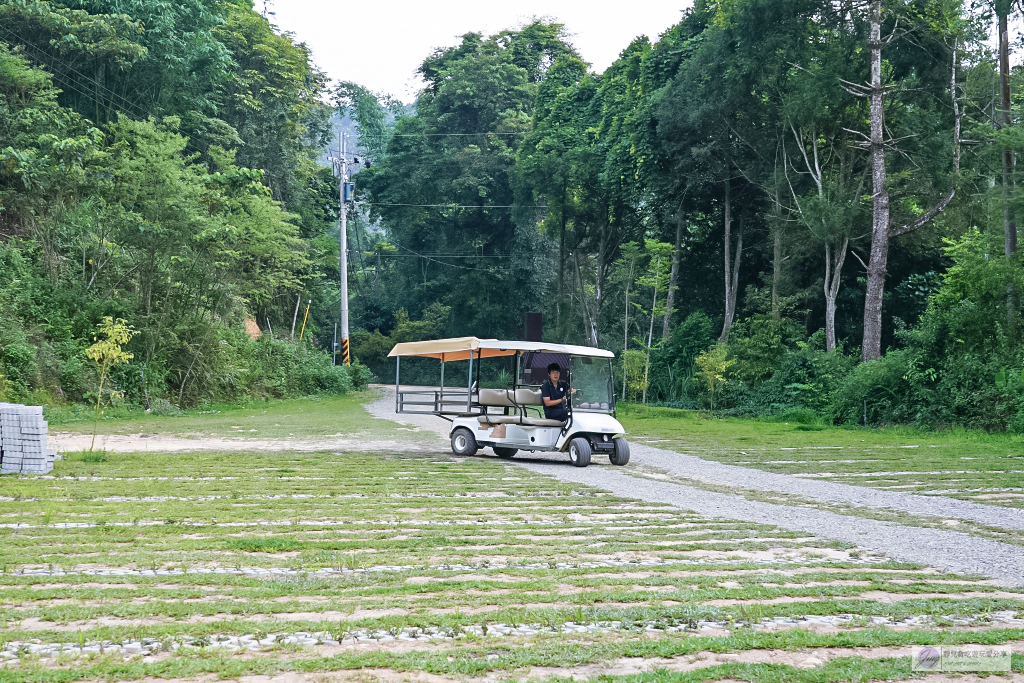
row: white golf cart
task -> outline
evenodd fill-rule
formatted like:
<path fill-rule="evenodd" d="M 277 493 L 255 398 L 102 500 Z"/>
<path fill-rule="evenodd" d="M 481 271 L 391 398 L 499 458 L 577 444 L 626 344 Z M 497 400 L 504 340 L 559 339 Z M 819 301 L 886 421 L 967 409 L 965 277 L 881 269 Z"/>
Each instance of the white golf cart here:
<path fill-rule="evenodd" d="M 612 464 L 622 466 L 628 463 L 630 454 L 623 427 L 615 418 L 615 400 L 611 362 L 615 355 L 606 350 L 580 346 L 464 337 L 460 338 L 397 344 L 388 355 L 396 359 L 396 413 L 433 414 L 451 422 L 450 438 L 453 452 L 464 456 L 474 455 L 480 447 L 490 447 L 498 457 L 511 458 L 519 452 L 567 452 L 572 464 L 586 468 L 595 452 L 608 455 Z M 558 364 L 569 387 L 568 418 L 565 422 L 545 418 L 540 386 L 547 377 L 546 367 L 553 362 Z M 440 360 L 440 387 L 401 387 L 401 359 L 414 357 Z M 514 357 L 515 369 L 505 388 L 480 388 L 480 366 L 484 359 Z M 444 387 L 445 363 L 468 360 L 466 388 Z"/>

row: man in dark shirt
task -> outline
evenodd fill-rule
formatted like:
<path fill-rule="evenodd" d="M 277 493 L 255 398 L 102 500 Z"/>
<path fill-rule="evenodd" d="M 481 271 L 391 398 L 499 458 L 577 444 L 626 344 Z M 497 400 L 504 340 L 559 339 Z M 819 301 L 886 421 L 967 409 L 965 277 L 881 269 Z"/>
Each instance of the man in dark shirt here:
<path fill-rule="evenodd" d="M 541 389 L 545 415 L 546 419 L 552 419 L 564 422 L 568 419 L 568 412 L 566 406 L 566 399 L 568 392 L 567 383 L 560 380 L 560 367 L 557 363 L 553 363 L 548 366 L 548 380 L 542 384 Z"/>

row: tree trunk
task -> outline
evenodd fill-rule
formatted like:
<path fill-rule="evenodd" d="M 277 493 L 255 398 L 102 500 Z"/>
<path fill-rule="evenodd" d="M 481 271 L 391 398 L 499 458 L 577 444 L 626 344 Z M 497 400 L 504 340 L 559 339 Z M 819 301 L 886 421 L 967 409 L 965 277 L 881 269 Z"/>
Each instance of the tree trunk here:
<path fill-rule="evenodd" d="M 844 236 L 838 249 L 833 252 L 833 246 L 831 242 L 825 242 L 825 254 L 826 268 L 824 289 L 826 304 L 825 320 L 826 342 L 826 350 L 832 352 L 836 347 L 835 317 L 836 311 L 836 303 L 841 281 L 841 273 L 845 260 L 849 243 L 849 238 Z"/>
<path fill-rule="evenodd" d="M 896 228 L 890 228 L 889 198 L 886 186 L 886 162 L 884 146 L 884 126 L 883 89 L 881 81 L 881 0 L 872 0 L 871 25 L 871 126 L 872 174 L 874 197 L 871 256 L 868 264 L 864 319 L 863 361 L 880 359 L 881 350 L 882 312 L 889 240 L 921 228 L 946 208 L 956 195 L 962 148 L 962 110 L 958 99 L 957 68 L 959 49 L 958 36 L 953 42 L 950 91 L 954 116 L 952 179 L 951 189 L 929 209 L 912 222 Z"/>
<path fill-rule="evenodd" d="M 1009 2 L 996 2 L 999 27 L 999 60 L 1002 118 L 1002 127 L 1007 128 L 1012 125 L 1009 53 L 1008 40 L 1008 16 L 1010 8 Z M 1002 162 L 1002 189 L 1004 224 L 1004 251 L 1006 258 L 1010 259 L 1017 250 L 1017 228 L 1011 203 L 1014 180 L 1015 157 L 1012 150 L 1008 147 L 1003 149 Z M 1016 328 L 1017 293 L 1012 285 L 1007 285 L 1007 318 L 1011 330 Z"/>
<path fill-rule="evenodd" d="M 780 290 L 782 275 L 782 265 L 783 261 L 782 250 L 782 238 L 781 209 L 776 201 L 776 220 L 773 229 L 773 267 L 771 297 L 771 315 L 773 321 L 778 322 L 781 317 Z"/>
<path fill-rule="evenodd" d="M 559 247 L 558 270 L 557 285 L 556 308 L 556 339 L 564 342 L 562 318 L 562 306 L 564 294 L 564 275 L 565 253 L 565 218 L 563 213 L 560 226 L 559 239 Z"/>
<path fill-rule="evenodd" d="M 595 348 L 599 346 L 596 323 L 588 305 L 584 282 L 578 257 L 578 246 L 573 255 L 576 273 L 579 285 L 580 301 L 584 316 L 584 321 L 587 331 L 589 345 Z"/>
<path fill-rule="evenodd" d="M 603 304 L 604 284 L 606 264 L 606 256 L 609 250 L 610 226 L 604 223 L 601 228 L 596 262 L 594 308 L 592 320 L 593 329 L 591 334 L 594 347 L 598 347 L 599 329 Z"/>
<path fill-rule="evenodd" d="M 298 313 L 301 301 L 301 293 L 298 297 L 293 317 L 293 320 L 291 328 L 291 338 L 294 342 L 295 333 L 294 335 L 296 326 Z"/>
<path fill-rule="evenodd" d="M 680 267 L 682 242 L 683 220 L 682 209 L 677 216 L 677 226 L 668 289 L 666 297 L 666 308 L 663 323 L 662 336 L 665 340 L 669 337 L 676 290 L 678 286 L 678 279 Z"/>
<path fill-rule="evenodd" d="M 732 220 L 731 209 L 731 181 L 727 179 L 725 183 L 724 222 L 724 267 L 725 289 L 725 317 L 722 331 L 719 341 L 724 343 L 728 341 L 729 332 L 735 316 L 738 284 L 738 277 L 743 245 L 743 228 L 741 222 L 737 234 L 737 242 L 734 260 L 731 253 L 732 245 L 731 224 Z"/>
<path fill-rule="evenodd" d="M 627 381 L 625 365 L 625 353 L 628 349 L 629 312 L 629 300 L 630 290 L 633 279 L 633 272 L 634 262 L 631 261 L 626 285 L 625 296 L 624 325 L 623 367 L 623 379 L 622 400 L 626 402 Z"/>
<path fill-rule="evenodd" d="M 646 404 L 650 373 L 651 359 L 651 354 L 653 342 L 653 333 L 655 322 L 658 297 L 658 275 L 660 272 L 660 256 L 655 265 L 654 289 L 653 298 L 647 342 L 644 384 L 642 403 Z"/>
<path fill-rule="evenodd" d="M 374 287 L 376 296 L 380 298 L 381 292 L 381 254 L 379 250 L 376 252 L 375 273 L 375 280 Z"/>
<path fill-rule="evenodd" d="M 1000 13 L 999 20 L 999 61 L 1002 108 L 1002 127 L 1008 127 L 1012 126 L 1009 53 L 1008 42 L 1008 13 L 1009 7 L 1005 7 L 1006 12 Z M 1015 220 L 1010 202 L 1010 197 L 1014 182 L 1013 176 L 1015 163 L 1013 151 L 1008 147 L 1003 150 L 1003 182 L 1005 250 L 1005 255 L 1008 257 L 1017 251 L 1017 231 Z"/>
<path fill-rule="evenodd" d="M 872 155 L 873 217 L 871 250 L 867 273 L 862 350 L 863 361 L 877 360 L 881 354 L 882 310 L 888 251 L 890 214 L 889 197 L 886 185 L 886 160 L 884 144 L 884 94 L 881 72 L 881 0 L 872 0 L 870 18 L 870 62 L 871 66 L 870 113 L 870 146 Z"/>

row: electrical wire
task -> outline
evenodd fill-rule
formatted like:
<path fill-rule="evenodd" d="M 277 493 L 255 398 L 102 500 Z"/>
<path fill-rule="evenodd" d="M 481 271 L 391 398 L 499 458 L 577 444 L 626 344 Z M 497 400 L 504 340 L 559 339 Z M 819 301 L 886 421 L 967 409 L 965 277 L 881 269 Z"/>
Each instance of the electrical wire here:
<path fill-rule="evenodd" d="M 505 270 L 498 270 L 492 269 L 476 268 L 447 263 L 438 260 L 422 254 L 420 254 L 393 242 L 389 242 L 400 249 L 408 252 L 413 255 L 438 264 L 452 268 L 464 270 L 483 272 L 494 275 L 504 272 L 508 272 Z"/>
<path fill-rule="evenodd" d="M 119 94 L 105 86 L 95 79 L 83 73 L 69 63 L 54 55 L 48 55 L 49 59 L 59 64 L 71 72 L 85 80 L 89 81 L 99 89 L 105 92 L 113 98 L 120 100 L 120 106 L 127 109 L 135 109 L 135 113 L 146 113 L 138 102 L 134 102 Z M 0 30 L 15 38 L 19 42 L 30 47 L 38 52 L 42 53 L 46 52 L 43 48 L 15 33 L 5 26 L 0 26 Z M 84 93 L 88 96 L 95 98 L 95 95 L 88 93 Z M 83 94 L 82 91 L 76 90 L 79 94 Z"/>
<path fill-rule="evenodd" d="M 94 78 L 83 73 L 69 63 L 55 55 L 47 54 L 47 57 L 82 79 L 91 83 L 99 90 L 108 94 L 114 102 L 117 107 L 140 119 L 148 117 L 151 113 L 143 108 L 139 102 L 134 102 L 107 87 Z M 0 29 L 20 43 L 28 46 L 38 53 L 47 53 L 44 49 L 15 33 L 1 24 Z M 80 89 L 71 79 L 67 79 L 64 89 L 73 91 L 84 98 L 96 100 L 96 94 Z M 36 55 L 33 61 L 37 61 L 41 66 L 50 68 L 54 77 L 58 76 L 50 65 Z M 191 139 L 186 137 L 186 149 L 198 154 L 204 153 L 191 144 Z"/>
<path fill-rule="evenodd" d="M 379 139 L 395 137 L 442 137 L 446 136 L 457 137 L 462 137 L 486 135 L 490 135 L 499 136 L 506 135 L 510 136 L 515 135 L 527 135 L 531 131 L 523 131 L 519 132 L 490 132 L 468 133 L 420 133 L 402 134 L 398 133 L 386 134 L 358 134 L 362 138 L 372 138 Z"/>
<path fill-rule="evenodd" d="M 485 259 L 489 258 L 498 259 L 514 258 L 508 255 L 461 255 L 439 254 L 404 254 L 380 252 L 380 255 L 389 258 L 411 258 L 415 257 L 424 258 L 432 258 L 434 257 L 452 259 Z M 366 252 L 376 255 L 378 252 Z"/>
<path fill-rule="evenodd" d="M 369 202 L 355 202 L 356 206 L 374 206 L 397 207 L 430 208 L 480 209 L 512 209 L 516 208 L 535 209 L 547 209 L 547 206 L 528 206 L 506 205 L 487 205 L 483 206 L 473 205 L 460 205 L 438 204 L 434 205 L 416 204 L 387 203 Z"/>

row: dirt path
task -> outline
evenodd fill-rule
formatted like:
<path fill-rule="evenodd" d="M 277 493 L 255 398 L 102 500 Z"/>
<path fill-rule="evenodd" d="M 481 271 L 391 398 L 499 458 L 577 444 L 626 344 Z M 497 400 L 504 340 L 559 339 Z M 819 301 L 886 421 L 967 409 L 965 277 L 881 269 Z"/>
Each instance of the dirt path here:
<path fill-rule="evenodd" d="M 147 434 L 128 435 L 101 435 L 96 437 L 96 449 L 112 452 L 178 452 L 201 451 L 296 451 L 307 452 L 328 450 L 370 452 L 391 452 L 400 451 L 423 452 L 435 452 L 447 444 L 429 438 L 413 441 L 381 440 L 369 434 L 366 438 L 353 435 L 315 439 L 260 439 L 205 437 L 189 438 Z M 91 435 L 59 432 L 52 432 L 49 437 L 51 447 L 56 447 L 59 452 L 72 452 L 88 450 L 92 440 Z"/>

